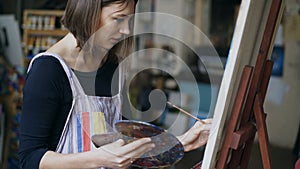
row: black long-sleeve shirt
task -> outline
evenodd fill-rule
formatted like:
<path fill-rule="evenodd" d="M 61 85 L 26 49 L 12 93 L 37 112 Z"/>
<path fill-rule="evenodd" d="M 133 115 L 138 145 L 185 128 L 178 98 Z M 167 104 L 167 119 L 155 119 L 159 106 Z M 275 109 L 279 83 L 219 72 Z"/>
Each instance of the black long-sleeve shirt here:
<path fill-rule="evenodd" d="M 67 77 L 61 65 L 57 59 L 47 56 L 43 56 L 35 60 L 29 73 L 27 74 L 25 84 L 23 90 L 23 95 L 22 115 L 20 131 L 20 142 L 19 153 L 20 167 L 23 169 L 38 169 L 40 161 L 44 154 L 49 150 L 55 151 L 57 145 L 59 141 L 66 119 L 72 104 L 72 91 Z M 117 63 L 109 60 L 97 71 L 95 83 L 95 95 L 100 96 L 110 96 L 116 94 L 111 92 L 111 83 L 113 74 L 117 67 Z"/>

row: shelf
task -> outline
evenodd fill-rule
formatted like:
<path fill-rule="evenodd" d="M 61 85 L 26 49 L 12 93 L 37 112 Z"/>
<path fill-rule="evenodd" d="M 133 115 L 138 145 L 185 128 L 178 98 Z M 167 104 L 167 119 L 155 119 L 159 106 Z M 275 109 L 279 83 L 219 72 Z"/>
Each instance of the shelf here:
<path fill-rule="evenodd" d="M 55 29 L 53 30 L 38 30 L 28 29 L 23 30 L 27 33 L 27 35 L 43 36 L 59 36 L 57 37 L 65 36 L 68 32 L 68 30 Z"/>
<path fill-rule="evenodd" d="M 39 15 L 43 16 L 48 15 L 53 16 L 57 16 L 59 17 L 63 15 L 64 11 L 58 10 L 25 10 L 24 12 L 24 16 L 33 15 Z"/>

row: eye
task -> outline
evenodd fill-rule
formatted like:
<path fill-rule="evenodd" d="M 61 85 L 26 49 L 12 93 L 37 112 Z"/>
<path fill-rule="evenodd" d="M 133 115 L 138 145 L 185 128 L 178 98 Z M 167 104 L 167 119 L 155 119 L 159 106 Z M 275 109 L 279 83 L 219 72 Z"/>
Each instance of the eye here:
<path fill-rule="evenodd" d="M 121 17 L 117 18 L 113 18 L 114 21 L 118 23 L 120 23 L 124 21 L 126 19 L 124 17 Z"/>

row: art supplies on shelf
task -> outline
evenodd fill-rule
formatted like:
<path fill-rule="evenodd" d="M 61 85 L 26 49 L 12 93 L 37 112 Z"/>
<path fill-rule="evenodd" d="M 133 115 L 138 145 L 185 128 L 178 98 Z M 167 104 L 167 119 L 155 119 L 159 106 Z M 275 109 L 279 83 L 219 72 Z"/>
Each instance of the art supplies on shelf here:
<path fill-rule="evenodd" d="M 23 21 L 23 46 L 24 50 L 25 62 L 28 62 L 35 55 L 46 50 L 68 33 L 68 32 L 60 21 L 63 14 L 63 10 L 24 10 Z"/>

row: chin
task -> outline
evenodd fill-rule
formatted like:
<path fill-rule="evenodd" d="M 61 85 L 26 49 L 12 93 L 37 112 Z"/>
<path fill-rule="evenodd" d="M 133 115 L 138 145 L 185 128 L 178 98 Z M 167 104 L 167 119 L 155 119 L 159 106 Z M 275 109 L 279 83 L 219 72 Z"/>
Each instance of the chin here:
<path fill-rule="evenodd" d="M 102 46 L 102 49 L 106 51 L 110 50 L 113 46 L 114 45 L 104 45 L 106 46 Z"/>

